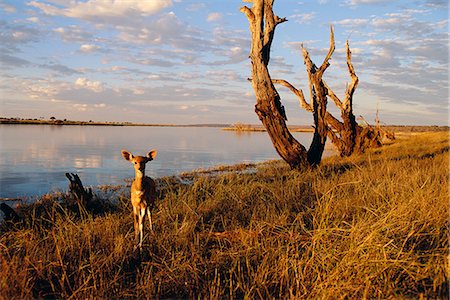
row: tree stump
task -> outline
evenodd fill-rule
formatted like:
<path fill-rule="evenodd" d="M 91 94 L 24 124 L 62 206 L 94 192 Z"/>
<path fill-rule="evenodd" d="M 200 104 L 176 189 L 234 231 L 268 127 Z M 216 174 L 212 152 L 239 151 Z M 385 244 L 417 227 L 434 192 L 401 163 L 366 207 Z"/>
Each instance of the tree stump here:
<path fill-rule="evenodd" d="M 65 173 L 66 176 L 70 182 L 69 185 L 69 190 L 73 196 L 76 201 L 81 204 L 85 207 L 90 203 L 93 197 L 92 189 L 91 188 L 85 189 L 78 175 L 73 173 Z"/>
<path fill-rule="evenodd" d="M 21 219 L 17 213 L 16 214 L 15 210 L 8 205 L 4 203 L 1 203 L 0 205 L 0 209 L 4 214 L 5 216 L 4 221 L 6 222 L 18 223 Z"/>

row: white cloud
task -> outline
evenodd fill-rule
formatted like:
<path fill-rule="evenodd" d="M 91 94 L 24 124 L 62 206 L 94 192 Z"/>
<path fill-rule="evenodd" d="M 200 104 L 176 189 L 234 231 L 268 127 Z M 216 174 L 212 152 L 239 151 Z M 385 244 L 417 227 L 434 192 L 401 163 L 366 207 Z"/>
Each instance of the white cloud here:
<path fill-rule="evenodd" d="M 86 53 L 90 53 L 96 51 L 100 49 L 100 46 L 89 44 L 83 44 L 82 46 L 81 44 L 79 51 L 80 49 L 80 52 Z"/>
<path fill-rule="evenodd" d="M 27 20 L 33 23 L 39 23 L 40 21 L 38 17 L 29 17 L 31 18 L 27 18 Z"/>
<path fill-rule="evenodd" d="M 97 93 L 102 92 L 104 89 L 104 85 L 102 82 L 98 81 L 91 81 L 86 78 L 82 77 L 79 77 L 75 82 L 75 86 L 81 88 L 85 88 L 93 91 Z"/>
<path fill-rule="evenodd" d="M 311 22 L 315 17 L 316 13 L 314 12 L 310 12 L 312 13 L 304 13 L 291 15 L 289 18 L 294 20 L 294 22 L 301 24 L 306 24 L 311 23 Z"/>
<path fill-rule="evenodd" d="M 392 0 L 350 0 L 346 2 L 348 3 L 347 4 L 353 5 L 366 4 L 374 4 L 386 2 L 392 2 Z"/>
<path fill-rule="evenodd" d="M 70 1 L 62 8 L 58 7 L 38 1 L 32 1 L 27 4 L 29 5 L 38 8 L 46 14 L 54 16 L 63 16 L 88 20 L 94 21 L 114 19 L 123 17 L 140 16 L 146 16 L 155 14 L 163 9 L 172 5 L 172 0 L 153 0 L 149 1 L 135 0 L 90 0 L 85 2 L 77 1 Z"/>
<path fill-rule="evenodd" d="M 63 41 L 68 42 L 77 42 L 84 43 L 88 40 L 92 40 L 93 36 L 91 32 L 86 31 L 80 27 L 75 25 L 69 25 L 71 26 L 63 27 L 58 27 L 52 30 L 55 32 L 61 37 Z"/>
<path fill-rule="evenodd" d="M 338 25 L 353 27 L 356 26 L 363 26 L 369 24 L 369 19 L 344 19 L 339 21 L 333 22 Z"/>
<path fill-rule="evenodd" d="M 223 17 L 223 15 L 221 13 L 215 12 L 214 13 L 210 13 L 207 18 L 207 21 L 210 22 L 220 21 Z"/>

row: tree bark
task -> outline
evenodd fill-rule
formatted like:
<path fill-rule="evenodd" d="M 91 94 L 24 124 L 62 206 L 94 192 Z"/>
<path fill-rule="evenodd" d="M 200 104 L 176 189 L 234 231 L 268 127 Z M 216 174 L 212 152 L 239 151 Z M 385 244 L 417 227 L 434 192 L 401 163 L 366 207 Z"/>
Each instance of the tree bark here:
<path fill-rule="evenodd" d="M 308 76 L 311 101 L 315 126 L 315 130 L 312 143 L 308 152 L 308 160 L 311 165 L 316 165 L 320 163 L 325 146 L 327 134 L 328 134 L 328 127 L 326 119 L 327 111 L 327 90 L 322 79 L 324 73 L 330 64 L 329 61 L 335 49 L 334 35 L 333 26 L 330 29 L 330 48 L 322 64 L 319 68 L 311 61 L 308 51 L 302 46 L 302 51 Z"/>
<path fill-rule="evenodd" d="M 248 0 L 245 2 L 253 2 L 252 9 L 244 6 L 240 10 L 247 15 L 252 35 L 252 43 L 250 57 L 252 64 L 252 86 L 254 90 L 257 102 L 255 106 L 255 111 L 267 131 L 276 150 L 280 157 L 288 163 L 291 168 L 300 169 L 309 166 L 309 157 L 305 147 L 296 140 L 289 131 L 286 124 L 287 118 L 278 93 L 273 84 L 268 70 L 268 66 L 270 58 L 270 50 L 276 26 L 281 23 L 285 22 L 286 18 L 280 18 L 273 13 L 273 0 Z"/>
<path fill-rule="evenodd" d="M 322 78 L 325 71 L 329 65 L 329 61 L 335 49 L 334 34 L 333 28 L 331 26 L 330 33 L 330 47 L 327 55 L 319 68 L 313 63 L 307 50 L 302 46 L 302 51 L 308 77 L 308 82 L 310 97 L 310 103 L 306 102 L 302 89 L 297 89 L 291 84 L 285 80 L 279 79 L 273 79 L 272 82 L 276 84 L 280 84 L 291 90 L 297 97 L 301 107 L 308 111 L 313 113 L 314 122 L 315 128 L 312 142 L 307 153 L 307 157 L 308 163 L 312 166 L 318 165 L 320 163 L 325 147 L 326 139 L 328 134 L 327 115 L 329 114 L 327 111 L 327 89 Z"/>
<path fill-rule="evenodd" d="M 340 156 L 349 156 L 355 153 L 362 153 L 368 148 L 377 147 L 381 146 L 381 137 L 379 131 L 368 124 L 368 127 L 363 127 L 357 124 L 355 116 L 353 112 L 353 96 L 359 81 L 351 61 L 351 54 L 348 39 L 346 43 L 347 65 L 352 82 L 346 88 L 344 101 L 341 101 L 333 91 L 324 83 L 330 97 L 341 112 L 341 117 L 342 121 L 337 120 L 328 112 L 326 117 L 329 125 L 328 135 L 340 152 Z"/>

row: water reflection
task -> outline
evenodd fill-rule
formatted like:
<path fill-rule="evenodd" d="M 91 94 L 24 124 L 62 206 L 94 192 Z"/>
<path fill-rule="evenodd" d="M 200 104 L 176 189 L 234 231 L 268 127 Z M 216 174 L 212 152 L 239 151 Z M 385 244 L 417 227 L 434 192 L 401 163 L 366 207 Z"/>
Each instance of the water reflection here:
<path fill-rule="evenodd" d="M 100 156 L 92 156 L 88 157 L 78 157 L 73 159 L 73 165 L 76 169 L 85 168 L 98 168 L 102 167 L 102 157 Z"/>
<path fill-rule="evenodd" d="M 0 161 L 0 197 L 10 197 L 33 196 L 57 189 L 67 190 L 68 182 L 64 175 L 65 172 L 78 173 L 86 185 L 124 184 L 124 178 L 130 178 L 134 175 L 132 167 L 120 155 L 121 150 L 126 149 L 134 154 L 143 155 L 153 148 L 158 150 L 158 157 L 147 166 L 147 173 L 151 176 L 159 177 L 200 168 L 206 168 L 218 165 L 246 162 L 257 162 L 278 158 L 267 134 L 263 132 L 242 133 L 238 135 L 234 132 L 224 131 L 218 128 L 121 127 L 18 125 L 0 125 L 1 136 Z M 295 137 L 308 146 L 312 135 L 308 133 L 294 133 Z"/>

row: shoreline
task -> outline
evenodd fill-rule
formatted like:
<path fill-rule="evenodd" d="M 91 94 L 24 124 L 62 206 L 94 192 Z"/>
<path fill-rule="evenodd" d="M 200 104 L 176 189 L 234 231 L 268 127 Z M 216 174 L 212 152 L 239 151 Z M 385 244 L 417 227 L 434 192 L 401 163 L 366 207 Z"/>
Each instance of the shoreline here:
<path fill-rule="evenodd" d="M 272 164 L 282 162 L 282 159 L 274 159 L 258 162 L 242 162 L 234 164 L 213 166 L 209 168 L 199 168 L 188 171 L 179 172 L 175 174 L 158 177 L 153 176 L 152 178 L 159 184 L 168 181 L 177 181 L 181 184 L 190 185 L 194 178 L 202 177 L 210 177 L 210 178 L 229 173 L 241 174 L 255 172 L 260 167 L 268 166 Z M 59 188 L 52 189 L 42 194 L 35 194 L 26 196 L 8 197 L 0 197 L 0 203 L 8 202 L 13 204 L 20 203 L 24 203 L 29 204 L 40 200 L 44 197 L 57 197 L 63 194 L 69 193 L 69 186 L 70 182 L 67 181 L 67 188 L 63 189 Z M 105 197 L 108 193 L 109 190 L 118 191 L 129 188 L 134 177 L 123 178 L 123 183 L 117 183 L 94 185 L 85 184 L 82 177 L 81 180 L 85 188 L 91 188 L 96 195 L 100 197 Z"/>
<path fill-rule="evenodd" d="M 32 119 L 10 118 L 0 117 L 0 124 L 11 125 L 30 125 L 73 126 L 133 126 L 137 127 L 141 126 L 150 127 L 165 127 L 190 128 L 194 127 L 199 128 L 220 128 L 225 131 L 244 132 L 266 132 L 266 129 L 261 124 L 245 124 L 241 123 L 229 124 L 161 124 L 142 123 L 122 122 L 110 122 L 88 121 L 80 121 L 53 119 L 48 120 L 38 119 Z M 398 132 L 427 132 L 450 131 L 450 126 L 446 125 L 381 125 L 381 128 L 397 133 Z M 310 125 L 289 125 L 288 127 L 291 132 L 314 132 L 314 128 Z"/>
<path fill-rule="evenodd" d="M 86 121 L 59 120 L 53 120 L 25 119 L 5 118 L 0 118 L 0 124 L 13 125 L 41 125 L 64 126 L 64 125 L 71 126 L 137 126 L 160 127 L 214 127 L 221 128 L 231 126 L 228 124 L 154 124 L 142 123 L 120 122 L 108 122 Z"/>

